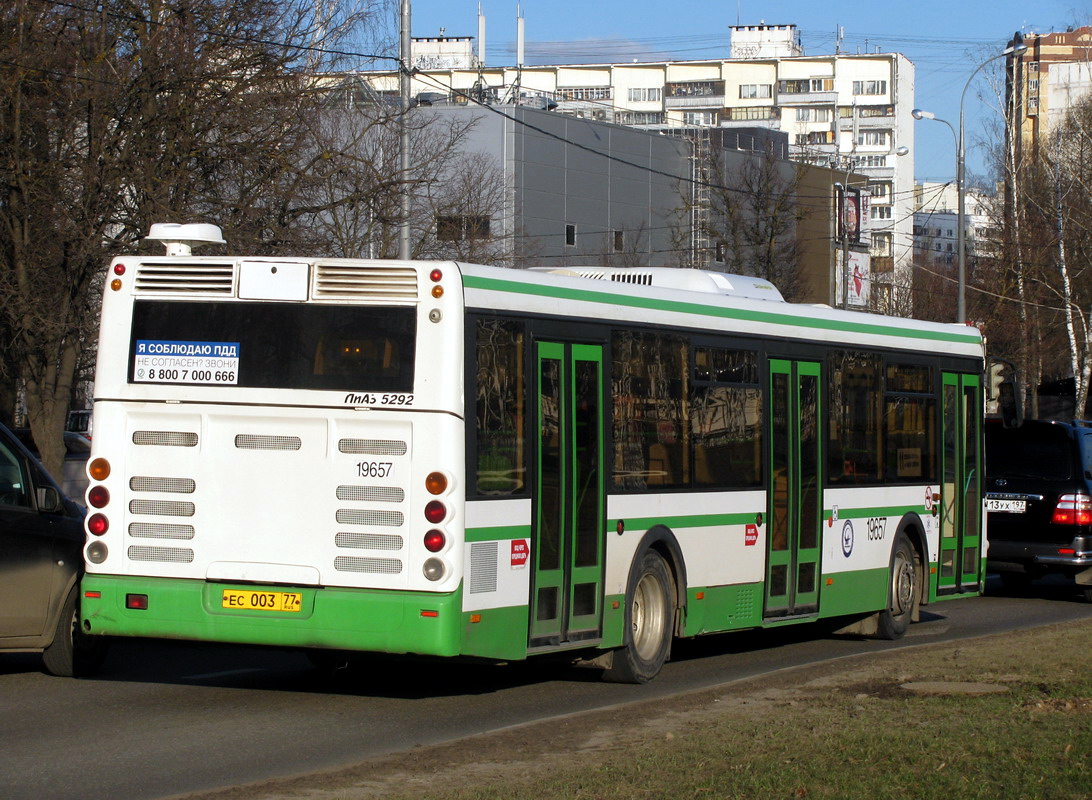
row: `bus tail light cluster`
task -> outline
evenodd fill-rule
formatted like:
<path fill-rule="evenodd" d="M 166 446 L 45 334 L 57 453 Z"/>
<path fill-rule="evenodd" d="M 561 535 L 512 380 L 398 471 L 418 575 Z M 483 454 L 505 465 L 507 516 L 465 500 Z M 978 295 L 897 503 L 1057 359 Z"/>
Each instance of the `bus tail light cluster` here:
<path fill-rule="evenodd" d="M 426 491 L 436 499 L 431 500 L 425 505 L 424 514 L 426 521 L 435 526 L 440 526 L 449 515 L 448 505 L 438 497 L 448 492 L 450 481 L 445 473 L 436 471 L 429 474 L 425 480 Z M 434 527 L 425 533 L 423 543 L 426 550 L 431 553 L 440 553 L 447 547 L 449 539 L 442 527 Z M 430 581 L 440 581 L 446 576 L 448 569 L 446 562 L 438 556 L 432 556 L 425 560 L 423 567 L 423 575 Z"/>
<path fill-rule="evenodd" d="M 88 489 L 86 497 L 88 504 L 95 509 L 104 509 L 109 505 L 110 499 L 109 489 L 97 482 Z M 85 524 L 88 532 L 93 536 L 100 537 L 107 533 L 110 527 L 109 517 L 100 510 L 88 517 Z M 87 560 L 94 564 L 102 564 L 109 554 L 108 548 L 103 541 L 97 539 L 90 542 L 86 549 Z M 96 481 L 103 481 L 109 477 L 111 470 L 109 462 L 103 458 L 96 458 L 89 463 L 87 468 L 89 476 Z"/>
<path fill-rule="evenodd" d="M 1073 525 L 1092 525 L 1092 497 L 1084 494 L 1065 494 L 1060 497 L 1053 513 L 1052 524 Z"/>

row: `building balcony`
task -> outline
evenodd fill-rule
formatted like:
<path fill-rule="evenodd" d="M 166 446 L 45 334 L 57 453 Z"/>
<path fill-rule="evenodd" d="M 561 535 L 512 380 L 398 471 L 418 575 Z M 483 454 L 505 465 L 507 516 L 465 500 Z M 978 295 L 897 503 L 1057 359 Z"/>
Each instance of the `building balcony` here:
<path fill-rule="evenodd" d="M 894 258 L 891 256 L 871 256 L 871 270 L 875 273 L 884 273 L 893 271 L 894 267 Z"/>
<path fill-rule="evenodd" d="M 719 122 L 719 127 L 726 128 L 760 128 L 774 130 L 780 130 L 781 126 L 781 122 L 780 118 L 749 119 L 727 119 L 722 115 Z"/>
<path fill-rule="evenodd" d="M 666 109 L 723 109 L 725 106 L 725 99 L 724 95 L 694 95 L 690 96 L 686 96 L 664 97 L 664 105 Z"/>
<path fill-rule="evenodd" d="M 890 116 L 874 117 L 858 117 L 856 121 L 858 130 L 867 130 L 875 128 L 879 128 L 890 129 L 895 127 L 896 121 L 894 114 Z M 838 123 L 838 129 L 843 131 L 852 130 L 854 126 L 854 120 L 851 118 L 839 118 Z"/>
<path fill-rule="evenodd" d="M 839 94 L 835 91 L 823 91 L 819 92 L 778 93 L 777 99 L 778 105 L 793 106 L 822 104 L 823 105 L 836 105 Z"/>

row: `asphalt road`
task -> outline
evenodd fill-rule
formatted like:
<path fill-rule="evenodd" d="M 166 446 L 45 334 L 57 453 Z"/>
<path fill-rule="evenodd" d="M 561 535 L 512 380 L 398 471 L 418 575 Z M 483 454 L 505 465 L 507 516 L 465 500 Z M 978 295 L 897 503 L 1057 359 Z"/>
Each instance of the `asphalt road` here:
<path fill-rule="evenodd" d="M 1080 601 L 1071 584 L 1042 585 L 1026 596 L 993 596 L 937 604 L 897 643 L 825 635 L 811 625 L 775 631 L 729 634 L 676 643 L 672 659 L 656 682 L 643 686 L 604 684 L 595 671 L 540 661 L 508 665 L 373 660 L 334 672 L 314 668 L 301 653 L 152 641 L 118 641 L 98 678 L 81 680 L 53 678 L 42 673 L 36 656 L 0 655 L 0 799 L 15 800 L 110 798 L 151 799 L 343 766 L 371 757 L 548 717 L 708 687 L 783 668 L 900 647 L 960 639 L 1092 617 L 1092 604 Z"/>

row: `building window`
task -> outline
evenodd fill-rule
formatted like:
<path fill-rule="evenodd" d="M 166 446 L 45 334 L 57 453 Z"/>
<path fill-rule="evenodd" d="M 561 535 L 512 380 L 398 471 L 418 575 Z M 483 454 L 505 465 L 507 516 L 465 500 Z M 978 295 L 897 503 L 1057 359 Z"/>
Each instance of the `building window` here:
<path fill-rule="evenodd" d="M 886 155 L 870 155 L 868 156 L 854 156 L 851 162 L 857 167 L 885 167 L 887 159 Z"/>
<path fill-rule="evenodd" d="M 834 141 L 834 135 L 832 131 L 814 131 L 806 133 L 800 133 L 795 135 L 795 145 L 811 145 L 832 144 Z"/>
<path fill-rule="evenodd" d="M 880 199 L 887 198 L 889 194 L 891 185 L 890 183 L 882 182 L 877 183 L 871 183 L 867 186 L 872 199 Z"/>
<path fill-rule="evenodd" d="M 620 230 L 615 230 L 613 233 L 613 252 L 619 253 L 624 251 L 624 231 Z"/>
<path fill-rule="evenodd" d="M 576 224 L 565 224 L 565 246 L 576 246 Z"/>
<path fill-rule="evenodd" d="M 740 99 L 758 99 L 771 98 L 772 94 L 772 84 L 747 84 L 739 86 L 739 95 Z"/>
<path fill-rule="evenodd" d="M 490 238 L 490 217 L 486 215 L 439 215 L 437 219 L 437 239 L 441 241 L 458 241 Z"/>
<path fill-rule="evenodd" d="M 857 137 L 857 145 L 886 146 L 888 142 L 889 131 L 859 131 Z"/>
<path fill-rule="evenodd" d="M 633 125 L 644 125 L 663 124 L 665 120 L 665 116 L 663 112 L 621 111 L 617 111 L 614 115 L 614 122 L 618 124 Z"/>
<path fill-rule="evenodd" d="M 791 94 L 821 92 L 827 92 L 834 91 L 834 82 L 833 78 L 816 78 L 814 79 L 782 80 L 778 82 L 778 89 L 779 93 Z"/>
<path fill-rule="evenodd" d="M 638 88 L 632 87 L 628 89 L 628 98 L 630 102 L 659 102 L 662 98 L 662 87 Z"/>
<path fill-rule="evenodd" d="M 556 96 L 558 100 L 579 101 L 600 101 L 613 99 L 613 89 L 609 86 L 603 87 L 559 87 L 556 91 Z"/>
<path fill-rule="evenodd" d="M 718 116 L 716 111 L 688 111 L 683 113 L 683 121 L 685 125 L 706 126 L 716 125 Z"/>
<path fill-rule="evenodd" d="M 887 80 L 862 80 L 860 81 L 853 81 L 853 95 L 885 95 L 887 92 Z"/>
<path fill-rule="evenodd" d="M 724 96 L 725 91 L 725 81 L 690 81 L 686 82 L 667 83 L 665 87 L 666 97 L 672 97 Z"/>
<path fill-rule="evenodd" d="M 826 123 L 831 121 L 831 108 L 796 108 L 796 121 L 801 122 L 811 122 Z"/>
<path fill-rule="evenodd" d="M 735 121 L 750 121 L 767 120 L 774 117 L 772 108 L 759 106 L 757 107 L 739 107 L 727 109 L 727 119 Z"/>
<path fill-rule="evenodd" d="M 863 118 L 889 117 L 894 115 L 894 110 L 893 106 L 863 106 L 858 108 L 858 117 Z M 851 112 L 853 107 L 847 107 Z M 851 113 L 846 116 L 853 116 Z"/>
<path fill-rule="evenodd" d="M 873 205 L 871 208 L 871 219 L 892 219 L 892 210 L 891 206 L 879 206 Z"/>
<path fill-rule="evenodd" d="M 715 263 L 725 263 L 726 257 L 726 245 L 722 242 L 715 243 L 714 258 Z"/>

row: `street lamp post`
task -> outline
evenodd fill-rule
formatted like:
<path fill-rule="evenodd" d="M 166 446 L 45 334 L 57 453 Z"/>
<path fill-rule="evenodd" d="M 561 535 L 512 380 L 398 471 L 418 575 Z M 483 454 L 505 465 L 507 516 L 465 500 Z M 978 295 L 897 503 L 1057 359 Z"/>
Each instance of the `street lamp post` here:
<path fill-rule="evenodd" d="M 971 74 L 964 85 L 960 99 L 960 106 L 958 136 L 950 123 L 937 117 L 933 113 L 919 109 L 914 109 L 911 114 L 916 120 L 927 119 L 945 123 L 951 130 L 956 141 L 956 150 L 957 220 L 957 255 L 958 263 L 957 322 L 963 323 L 967 321 L 966 304 L 966 252 L 965 229 L 966 212 L 965 207 L 965 120 L 964 107 L 967 90 L 975 77 L 986 65 L 999 58 L 1022 53 L 1027 50 L 1027 45 L 1021 41 L 980 63 Z"/>

